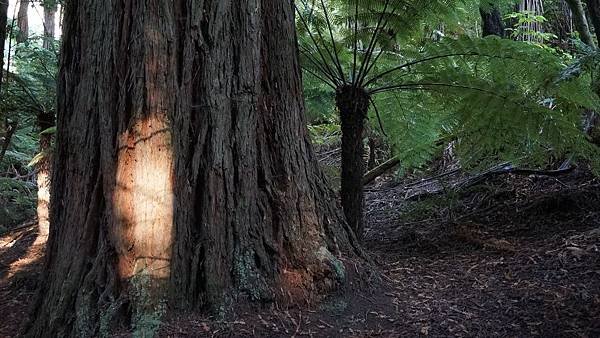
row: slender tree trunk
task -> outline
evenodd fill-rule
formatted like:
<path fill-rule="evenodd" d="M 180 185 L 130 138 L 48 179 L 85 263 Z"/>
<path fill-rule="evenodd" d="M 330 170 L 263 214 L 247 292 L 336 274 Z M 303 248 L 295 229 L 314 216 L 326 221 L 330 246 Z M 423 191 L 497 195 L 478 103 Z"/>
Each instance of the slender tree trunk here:
<path fill-rule="evenodd" d="M 28 39 L 29 35 L 28 11 L 29 7 L 29 0 L 19 0 L 19 7 L 17 23 L 18 28 L 19 32 L 16 38 L 17 43 L 23 43 Z"/>
<path fill-rule="evenodd" d="M 37 165 L 37 213 L 39 229 L 39 239 L 43 241 L 48 237 L 50 222 L 49 215 L 51 192 L 50 194 L 51 184 L 52 160 L 52 143 L 53 133 L 41 133 L 55 125 L 54 111 L 41 112 L 37 117 L 40 132 L 39 151 L 43 155 Z M 43 47 L 47 49 L 52 49 L 55 31 L 55 22 L 56 4 L 44 7 L 44 36 Z"/>
<path fill-rule="evenodd" d="M 29 30 L 28 13 L 30 2 L 27 0 L 19 0 L 19 7 L 17 23 L 18 28 L 19 32 L 16 38 L 17 43 L 23 43 L 28 39 L 29 35 Z"/>
<path fill-rule="evenodd" d="M 544 11 L 543 0 L 522 0 L 516 7 L 516 11 L 524 13 L 530 13 L 534 15 L 543 15 Z M 539 22 L 532 22 L 523 25 L 522 29 L 532 32 L 543 32 L 544 30 L 543 24 Z M 536 42 L 544 42 L 533 34 L 524 34 L 517 39 L 523 41 Z"/>
<path fill-rule="evenodd" d="M 57 8 L 56 1 L 50 5 L 44 5 L 44 36 L 43 47 L 46 49 L 51 49 L 55 38 L 55 28 L 56 24 L 55 23 Z"/>
<path fill-rule="evenodd" d="M 206 1 L 186 0 L 102 1 L 78 0 L 66 3 L 58 92 L 58 131 L 52 185 L 51 223 L 47 259 L 35 310 L 26 334 L 33 337 L 91 337 L 106 334 L 112 324 L 130 314 L 137 328 L 140 312 L 148 316 L 159 314 L 162 302 L 185 309 L 218 308 L 225 301 L 304 301 L 340 286 L 346 278 L 341 256 L 353 257 L 359 249 L 353 235 L 339 213 L 313 153 L 306 131 L 301 82 L 296 48 L 293 4 L 291 0 Z"/>
<path fill-rule="evenodd" d="M 5 66 L 4 62 L 5 42 L 7 35 L 7 30 L 6 32 L 7 24 L 8 10 L 9 0 L 0 0 L 0 57 L 0 92 L 1 94 L 2 83 L 4 72 L 4 66 Z"/>
<path fill-rule="evenodd" d="M 598 42 L 600 43 L 600 0 L 586 0 L 587 8 L 590 15 L 590 18 L 593 25 Z"/>
<path fill-rule="evenodd" d="M 336 97 L 336 103 L 340 116 L 342 136 L 341 190 L 340 190 L 342 205 L 347 222 L 354 231 L 358 238 L 362 238 L 364 227 L 363 213 L 364 203 L 364 191 L 362 181 L 365 171 L 364 150 L 363 139 L 364 135 L 365 123 L 367 117 L 369 104 L 369 95 L 361 88 L 356 88 L 349 85 L 337 89 Z"/>
<path fill-rule="evenodd" d="M 52 162 L 52 139 L 53 135 L 50 133 L 41 133 L 55 125 L 54 111 L 40 113 L 37 117 L 38 126 L 40 131 L 39 150 L 42 156 L 36 165 L 37 169 L 36 181 L 37 185 L 37 213 L 39 233 L 39 241 L 45 241 L 49 233 L 50 220 L 49 217 Z"/>
<path fill-rule="evenodd" d="M 557 7 L 553 12 L 551 17 L 549 21 L 552 23 L 552 30 L 557 36 L 556 43 L 558 47 L 564 50 L 568 50 L 572 48 L 571 38 L 574 31 L 574 24 L 573 15 L 569 5 L 567 4 L 565 0 L 560 0 Z"/>
<path fill-rule="evenodd" d="M 505 37 L 505 28 L 501 12 L 496 4 L 490 1 L 486 1 L 481 3 L 480 8 L 480 13 L 482 20 L 482 35 L 484 36 L 495 35 L 501 37 Z"/>
<path fill-rule="evenodd" d="M 595 48 L 595 43 L 590 32 L 588 21 L 581 0 L 565 0 L 569 6 L 573 14 L 574 23 L 582 41 L 589 46 Z"/>

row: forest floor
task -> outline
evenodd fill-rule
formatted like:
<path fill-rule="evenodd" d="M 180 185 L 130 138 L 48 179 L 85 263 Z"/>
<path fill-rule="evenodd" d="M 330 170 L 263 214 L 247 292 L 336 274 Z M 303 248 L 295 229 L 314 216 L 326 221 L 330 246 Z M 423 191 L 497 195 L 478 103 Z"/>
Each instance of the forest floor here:
<path fill-rule="evenodd" d="M 500 175 L 459 193 L 428 197 L 415 201 L 406 201 L 410 182 L 396 182 L 390 178 L 381 179 L 367 189 L 366 208 L 367 227 L 365 245 L 381 273 L 380 281 L 372 285 L 356 285 L 343 294 L 335 296 L 318 305 L 305 304 L 284 308 L 276 304 L 264 309 L 239 310 L 225 319 L 181 315 L 165 318 L 159 337 L 227 336 L 290 337 L 450 336 L 463 337 L 600 337 L 600 181 L 584 171 L 576 171 L 559 177 Z M 0 238 L 0 337 L 13 337 L 26 319 L 41 267 L 44 246 L 36 242 L 35 226 L 30 226 Z"/>

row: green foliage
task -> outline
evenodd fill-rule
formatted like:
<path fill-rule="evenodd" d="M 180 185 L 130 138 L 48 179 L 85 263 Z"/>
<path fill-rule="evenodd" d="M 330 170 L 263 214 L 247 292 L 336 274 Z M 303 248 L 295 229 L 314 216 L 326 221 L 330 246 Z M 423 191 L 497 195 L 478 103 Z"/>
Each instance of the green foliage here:
<path fill-rule="evenodd" d="M 2 227 L 9 228 L 19 224 L 33 217 L 35 213 L 35 208 L 36 198 L 35 194 L 36 190 L 35 184 L 29 182 L 0 177 L 0 230 Z"/>
<path fill-rule="evenodd" d="M 429 47 L 420 58 L 431 61 L 415 64 L 406 76 L 407 80 L 398 85 L 402 93 L 395 95 L 398 107 L 409 105 L 410 112 L 395 116 L 398 122 L 390 124 L 392 140 L 400 154 L 416 150 L 419 154 L 404 154 L 405 165 L 416 166 L 424 164 L 428 156 L 435 153 L 435 141 L 441 138 L 457 140 L 457 151 L 462 164 L 467 167 L 492 164 L 502 160 L 541 166 L 550 158 L 573 156 L 583 158 L 597 162 L 598 149 L 590 144 L 581 129 L 581 107 L 593 109 L 599 107 L 598 97 L 589 89 L 589 82 L 582 78 L 561 79 L 559 75 L 567 66 L 560 57 L 550 50 L 531 44 L 491 37 L 484 39 L 463 38 L 456 40 L 447 40 Z M 405 131 L 410 122 L 414 131 Z M 442 55 L 454 56 L 437 58 Z"/>
<path fill-rule="evenodd" d="M 519 40 L 519 39 L 523 40 L 526 36 L 531 38 L 532 41 L 547 42 L 558 37 L 554 34 L 532 29 L 533 25 L 537 24 L 542 25 L 546 23 L 547 19 L 542 15 L 537 15 L 533 12 L 523 11 L 525 12 L 513 12 L 505 16 L 505 20 L 515 22 L 512 28 L 505 29 L 510 32 L 510 37 Z"/>
<path fill-rule="evenodd" d="M 0 223 L 11 226 L 26 220 L 34 215 L 35 201 L 35 185 L 31 182 L 34 177 L 34 171 L 32 159 L 39 158 L 44 154 L 38 154 L 40 130 L 37 122 L 39 114 L 54 114 L 56 102 L 56 91 L 57 55 L 53 51 L 42 48 L 42 37 L 33 37 L 27 41 L 17 46 L 11 64 L 11 72 L 5 76 L 0 103 L 0 121 L 8 120 L 17 122 L 18 127 L 0 164 L 0 176 L 2 183 L 0 190 L 0 198 L 2 211 L 0 211 Z M 52 133 L 52 130 L 46 130 L 45 133 Z"/>
<path fill-rule="evenodd" d="M 566 57 L 543 45 L 490 37 L 483 39 L 463 35 L 438 41 L 415 39 L 415 31 L 403 26 L 422 28 L 428 22 L 451 17 L 453 13 L 473 11 L 480 2 L 458 1 L 405 2 L 390 0 L 355 0 L 342 4 L 332 0 L 319 5 L 299 7 L 299 39 L 303 66 L 306 71 L 333 89 L 348 83 L 365 89 L 372 97 L 391 142 L 405 169 L 422 166 L 441 150 L 438 145 L 454 140 L 462 167 L 471 168 L 509 161 L 519 164 L 544 166 L 550 159 L 569 157 L 588 159 L 598 165 L 600 158 L 597 147 L 593 146 L 581 128 L 581 108 L 595 109 L 600 107 L 599 98 L 590 88 L 590 79 L 578 76 Z M 525 14 L 515 16 L 522 24 L 543 21 L 543 17 Z M 570 69 L 575 76 L 560 76 Z M 432 15 L 431 9 L 442 11 Z"/>
<path fill-rule="evenodd" d="M 315 124 L 326 123 L 332 120 L 335 116 L 334 105 L 334 92 L 326 84 L 308 73 L 305 73 L 303 77 L 304 83 L 304 96 L 306 100 L 306 111 L 308 124 Z"/>
<path fill-rule="evenodd" d="M 312 142 L 317 145 L 329 145 L 338 142 L 341 136 L 341 129 L 339 123 L 326 123 L 324 124 L 314 125 L 310 125 L 308 127 Z"/>

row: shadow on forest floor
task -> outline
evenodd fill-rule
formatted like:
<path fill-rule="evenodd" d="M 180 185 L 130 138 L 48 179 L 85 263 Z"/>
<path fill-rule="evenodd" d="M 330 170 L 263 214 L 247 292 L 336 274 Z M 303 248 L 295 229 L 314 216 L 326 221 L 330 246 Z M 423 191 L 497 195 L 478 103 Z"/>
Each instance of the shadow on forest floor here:
<path fill-rule="evenodd" d="M 367 229 L 365 245 L 383 273 L 381 281 L 369 285 L 370 281 L 359 280 L 343 294 L 332 297 L 320 305 L 299 304 L 285 308 L 277 304 L 260 309 L 239 308 L 220 318 L 174 314 L 164 320 L 159 337 L 182 337 L 226 336 L 243 337 L 367 337 L 371 336 L 494 337 L 536 336 L 545 337 L 600 337 L 600 181 L 585 172 L 577 171 L 558 178 L 508 176 L 498 177 L 454 196 L 440 196 L 409 202 L 403 198 L 402 184 L 385 178 L 367 190 Z M 0 283 L 0 309 L 11 311 L 8 321 L 0 320 L 0 336 L 12 336 L 21 322 L 9 318 L 23 319 L 37 279 L 43 248 L 32 246 L 35 230 L 23 231 L 12 251 L 0 251 L 2 279 Z M 20 261 L 26 262 L 20 273 L 12 275 L 5 269 Z"/>
<path fill-rule="evenodd" d="M 0 337 L 12 337 L 16 336 L 27 317 L 30 305 L 37 286 L 38 278 L 45 246 L 45 240 L 38 240 L 37 224 L 0 236 L 0 308 L 2 315 L 0 322 Z"/>

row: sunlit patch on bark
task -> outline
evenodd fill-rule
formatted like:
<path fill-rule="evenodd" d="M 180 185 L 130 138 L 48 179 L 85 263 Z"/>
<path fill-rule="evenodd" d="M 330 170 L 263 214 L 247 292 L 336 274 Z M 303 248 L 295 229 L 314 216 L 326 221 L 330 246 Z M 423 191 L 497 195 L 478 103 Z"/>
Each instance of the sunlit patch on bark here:
<path fill-rule="evenodd" d="M 44 165 L 39 171 L 37 175 L 37 185 L 38 189 L 37 194 L 37 212 L 39 232 L 35 244 L 45 243 L 49 233 L 49 216 L 50 194 L 50 177 L 48 169 Z"/>
<path fill-rule="evenodd" d="M 115 211 L 119 226 L 115 231 L 115 240 L 119 256 L 119 273 L 122 278 L 128 278 L 138 273 L 143 273 L 157 279 L 165 279 L 169 277 L 173 227 L 173 156 L 171 146 L 171 136 L 166 118 L 162 117 L 149 117 L 138 122 L 119 138 L 118 164 L 116 178 L 116 185 L 113 195 Z"/>

